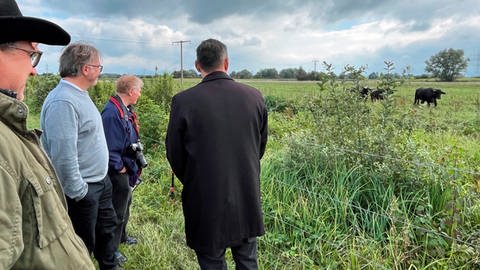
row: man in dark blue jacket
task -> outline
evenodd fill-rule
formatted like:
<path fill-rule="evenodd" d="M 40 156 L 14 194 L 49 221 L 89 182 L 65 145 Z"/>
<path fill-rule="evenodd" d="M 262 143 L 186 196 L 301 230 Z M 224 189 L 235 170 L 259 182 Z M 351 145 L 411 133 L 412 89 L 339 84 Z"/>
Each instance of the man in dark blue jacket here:
<path fill-rule="evenodd" d="M 102 112 L 102 116 L 105 134 L 109 151 L 109 168 L 108 173 L 112 182 L 113 194 L 112 200 L 120 224 L 118 226 L 115 232 L 115 236 L 117 247 L 122 241 L 131 244 L 136 244 L 136 239 L 127 235 L 126 230 L 129 214 L 129 207 L 131 203 L 132 189 L 130 189 L 138 183 L 141 172 L 142 165 L 137 158 L 139 142 L 139 130 L 137 118 L 132 106 L 136 103 L 141 94 L 143 83 L 141 79 L 132 75 L 124 75 L 119 78 L 116 83 L 116 95 L 110 97 Z M 117 251 L 116 255 L 118 262 L 123 263 L 127 259 Z"/>
<path fill-rule="evenodd" d="M 210 39 L 202 42 L 197 48 L 197 59 L 195 65 L 204 79 L 199 84 L 174 96 L 172 103 L 166 141 L 167 157 L 175 174 L 183 184 L 182 197 L 187 245 L 195 250 L 201 269 L 227 269 L 225 259 L 226 248 L 230 248 L 236 264 L 236 269 L 257 269 L 257 252 L 256 237 L 264 234 L 260 197 L 260 160 L 264 153 L 267 141 L 267 112 L 264 100 L 260 92 L 252 87 L 236 82 L 227 75 L 228 59 L 226 46 L 218 40 Z"/>

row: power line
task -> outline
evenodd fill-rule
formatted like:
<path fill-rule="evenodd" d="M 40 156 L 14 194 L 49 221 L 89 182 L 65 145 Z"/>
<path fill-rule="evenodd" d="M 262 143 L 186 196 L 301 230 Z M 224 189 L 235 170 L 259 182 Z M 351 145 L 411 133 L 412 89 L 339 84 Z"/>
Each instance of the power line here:
<path fill-rule="evenodd" d="M 100 37 L 90 36 L 92 37 L 88 37 L 87 40 L 110 41 L 117 42 L 133 43 L 144 44 L 152 43 L 154 41 L 152 40 L 143 40 L 137 39 L 137 40 L 126 38 L 114 38 L 104 37 Z M 82 39 L 86 37 L 85 36 L 74 34 L 71 36 L 78 39 Z"/>

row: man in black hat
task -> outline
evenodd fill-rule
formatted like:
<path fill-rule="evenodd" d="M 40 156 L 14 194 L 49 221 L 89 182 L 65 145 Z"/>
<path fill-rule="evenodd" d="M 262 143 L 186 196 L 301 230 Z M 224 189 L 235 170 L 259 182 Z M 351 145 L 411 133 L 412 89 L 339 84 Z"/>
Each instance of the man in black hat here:
<path fill-rule="evenodd" d="M 70 35 L 59 26 L 46 20 L 23 16 L 14 0 L 0 0 L 0 154 L 0 269 L 95 269 L 84 243 L 76 234 L 66 210 L 66 203 L 62 188 L 50 162 L 45 153 L 40 147 L 38 138 L 41 132 L 37 130 L 27 130 L 26 123 L 28 107 L 22 102 L 27 79 L 31 75 L 36 75 L 35 67 L 38 63 L 42 54 L 38 47 L 38 42 L 53 45 L 67 45 L 70 41 Z"/>

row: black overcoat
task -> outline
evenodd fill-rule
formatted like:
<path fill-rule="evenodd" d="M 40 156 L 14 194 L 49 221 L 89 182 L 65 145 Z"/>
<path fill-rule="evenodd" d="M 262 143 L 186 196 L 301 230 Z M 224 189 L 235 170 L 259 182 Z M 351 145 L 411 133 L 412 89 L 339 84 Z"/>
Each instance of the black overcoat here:
<path fill-rule="evenodd" d="M 254 88 L 234 81 L 225 72 L 213 72 L 205 77 L 199 84 L 174 96 L 172 100 L 170 117 L 166 140 L 167 157 L 174 172 L 183 185 L 182 202 L 185 220 L 186 237 L 188 246 L 196 250 L 208 252 L 227 247 L 243 239 L 263 235 L 264 230 L 260 198 L 260 160 L 264 153 L 267 140 L 267 112 L 264 100 L 260 92 Z"/>

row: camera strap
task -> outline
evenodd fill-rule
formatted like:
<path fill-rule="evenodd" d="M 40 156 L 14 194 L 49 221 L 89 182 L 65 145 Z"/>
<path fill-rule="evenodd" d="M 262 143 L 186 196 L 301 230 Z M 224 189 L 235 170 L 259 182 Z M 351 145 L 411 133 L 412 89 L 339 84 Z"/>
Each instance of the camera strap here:
<path fill-rule="evenodd" d="M 121 99 L 118 95 L 114 95 L 116 96 L 111 96 L 109 100 L 115 105 L 118 110 L 120 114 L 120 117 L 126 121 L 128 121 L 128 112 L 126 107 L 123 103 Z"/>
<path fill-rule="evenodd" d="M 139 131 L 138 119 L 136 114 L 134 110 L 133 111 L 133 106 L 129 106 L 129 108 L 126 107 L 123 103 L 121 99 L 118 95 L 114 95 L 116 96 L 111 96 L 109 100 L 114 104 L 119 112 L 120 116 L 124 121 L 129 122 L 129 120 L 132 124 L 136 132 L 138 140 L 140 140 Z M 131 118 L 130 120 L 129 113 L 129 109 L 131 113 Z"/>

